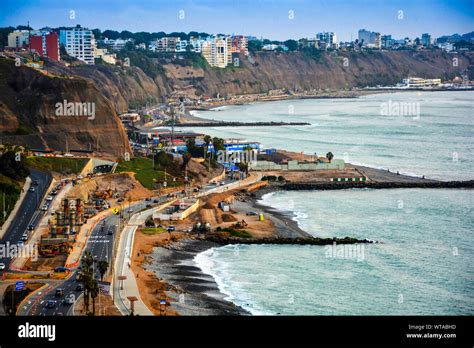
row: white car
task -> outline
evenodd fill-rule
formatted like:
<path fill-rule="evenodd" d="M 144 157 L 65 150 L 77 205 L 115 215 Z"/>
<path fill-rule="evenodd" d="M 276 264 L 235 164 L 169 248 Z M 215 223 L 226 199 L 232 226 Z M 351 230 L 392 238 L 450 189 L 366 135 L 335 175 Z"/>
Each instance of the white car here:
<path fill-rule="evenodd" d="M 4 263 L 0 263 L 0 271 L 3 270 L 5 270 L 6 267 Z"/>
<path fill-rule="evenodd" d="M 47 211 L 48 210 L 48 206 L 49 205 L 45 204 L 43 205 L 41 210 L 43 211 Z"/>
<path fill-rule="evenodd" d="M 46 200 L 48 201 L 52 201 L 53 199 L 54 198 L 50 195 L 51 196 L 48 196 Z"/>

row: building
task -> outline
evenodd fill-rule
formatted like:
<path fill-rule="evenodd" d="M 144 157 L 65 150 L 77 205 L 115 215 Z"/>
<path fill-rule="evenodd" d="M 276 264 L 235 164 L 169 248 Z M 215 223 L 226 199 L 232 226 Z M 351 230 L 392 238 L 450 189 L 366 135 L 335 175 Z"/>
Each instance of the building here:
<path fill-rule="evenodd" d="M 423 33 L 421 39 L 421 43 L 423 46 L 427 48 L 431 47 L 431 36 L 427 33 Z"/>
<path fill-rule="evenodd" d="M 359 42 L 361 42 L 363 47 L 380 49 L 382 45 L 381 42 L 381 37 L 380 33 L 374 32 L 369 31 L 364 29 L 360 29 L 358 32 L 358 38 Z"/>
<path fill-rule="evenodd" d="M 56 32 L 41 32 L 36 35 L 31 35 L 30 40 L 30 49 L 36 52 L 39 56 L 48 58 L 57 61 L 61 60 L 60 59 L 59 38 Z"/>
<path fill-rule="evenodd" d="M 109 53 L 107 49 L 103 48 L 96 48 L 94 52 L 94 58 L 99 58 L 103 60 L 106 63 L 113 65 L 115 65 L 117 60 L 116 55 L 115 53 L 111 54 Z"/>
<path fill-rule="evenodd" d="M 109 49 L 115 51 L 119 51 L 125 48 L 125 47 L 128 42 L 133 42 L 131 41 L 133 40 L 129 39 L 124 40 L 120 38 L 114 40 L 106 38 L 98 42 L 104 45 Z"/>
<path fill-rule="evenodd" d="M 337 48 L 337 40 L 336 33 L 332 32 L 321 32 L 316 34 L 316 38 L 319 42 L 321 47 L 324 48 Z"/>
<path fill-rule="evenodd" d="M 426 79 L 415 77 L 408 77 L 410 78 L 403 79 L 403 85 L 409 88 L 417 88 L 426 87 L 439 86 L 441 83 L 441 79 Z"/>
<path fill-rule="evenodd" d="M 231 42 L 230 37 L 228 38 L 214 37 L 216 38 L 210 38 L 202 43 L 201 52 L 204 57 L 211 67 L 215 67 L 224 68 L 230 63 L 232 63 L 232 54 L 230 51 Z"/>
<path fill-rule="evenodd" d="M 88 64 L 94 65 L 95 38 L 91 29 L 81 28 L 79 25 L 76 27 L 68 29 L 60 30 L 60 42 L 64 47 L 66 51 L 69 55 L 78 59 Z"/>
<path fill-rule="evenodd" d="M 29 31 L 25 30 L 20 31 L 18 30 L 8 34 L 8 47 L 17 48 L 19 48 L 28 46 L 29 42 L 29 35 L 30 35 Z"/>
<path fill-rule="evenodd" d="M 242 35 L 235 35 L 231 37 L 231 43 L 230 52 L 233 53 L 242 53 L 246 55 L 250 54 L 249 53 L 248 48 L 248 41 L 246 37 Z"/>
<path fill-rule="evenodd" d="M 179 37 L 164 37 L 156 40 L 154 46 L 155 50 L 159 52 L 175 52 L 178 44 L 181 41 Z"/>
<path fill-rule="evenodd" d="M 315 38 L 303 38 L 298 41 L 298 44 L 299 48 L 319 48 L 319 41 Z"/>
<path fill-rule="evenodd" d="M 447 52 L 451 52 L 451 51 L 455 50 L 455 46 L 451 43 L 447 42 L 442 42 L 444 43 L 438 43 L 437 46 L 443 50 Z"/>
<path fill-rule="evenodd" d="M 388 49 L 392 48 L 393 44 L 394 44 L 395 40 L 393 40 L 391 35 L 382 35 L 381 38 L 381 48 L 384 49 Z"/>

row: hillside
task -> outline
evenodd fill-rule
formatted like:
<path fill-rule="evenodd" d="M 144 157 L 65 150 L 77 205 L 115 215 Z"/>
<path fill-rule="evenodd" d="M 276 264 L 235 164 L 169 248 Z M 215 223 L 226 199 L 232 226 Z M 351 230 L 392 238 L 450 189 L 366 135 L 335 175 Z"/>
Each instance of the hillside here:
<path fill-rule="evenodd" d="M 70 149 L 91 149 L 95 150 L 98 142 L 100 151 L 115 156 L 123 155 L 124 151 L 130 151 L 128 141 L 125 134 L 112 102 L 103 96 L 97 88 L 89 81 L 77 78 L 53 77 L 25 67 L 15 67 L 13 61 L 0 59 L 0 130 L 3 143 L 27 145 L 31 148 L 43 148 L 47 147 L 59 150 L 66 150 L 66 138 Z M 95 103 L 95 119 L 89 119 L 85 116 L 57 116 L 55 104 L 64 100 L 70 102 Z"/>
<path fill-rule="evenodd" d="M 282 53 L 268 52 L 258 52 L 252 56 L 252 63 L 247 57 L 240 55 L 240 67 L 229 67 L 225 69 L 211 68 L 199 54 L 157 54 L 149 52 L 121 52 L 122 57 L 130 56 L 132 67 L 124 69 L 110 66 L 80 66 L 66 69 L 54 66 L 53 71 L 77 75 L 90 79 L 107 97 L 113 101 L 118 111 L 124 110 L 127 105 L 145 104 L 147 102 L 161 102 L 163 97 L 175 90 L 186 90 L 190 96 L 214 96 L 218 93 L 222 96 L 237 94 L 260 93 L 279 88 L 336 90 L 396 83 L 408 76 L 451 79 L 469 66 L 474 65 L 474 56 L 467 54 L 452 55 L 438 50 L 417 52 L 409 51 L 392 51 L 384 52 L 372 51 L 360 53 L 342 53 L 338 56 L 333 56 L 329 53 L 319 52 L 316 56 L 301 52 Z M 452 57 L 458 57 L 458 66 L 453 65 Z M 348 58 L 349 67 L 343 66 L 344 58 Z"/>

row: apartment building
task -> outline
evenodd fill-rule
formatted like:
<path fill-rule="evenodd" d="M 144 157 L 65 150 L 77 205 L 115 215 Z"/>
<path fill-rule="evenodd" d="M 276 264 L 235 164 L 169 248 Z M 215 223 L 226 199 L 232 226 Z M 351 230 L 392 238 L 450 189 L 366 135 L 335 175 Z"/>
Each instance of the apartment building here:
<path fill-rule="evenodd" d="M 231 47 L 232 43 L 230 37 L 216 37 L 214 38 L 210 38 L 203 42 L 201 50 L 202 50 L 202 54 L 209 64 L 213 67 L 225 68 L 228 64 L 232 63 L 232 56 Z"/>
<path fill-rule="evenodd" d="M 242 35 L 233 35 L 230 40 L 231 44 L 230 51 L 232 53 L 242 53 L 246 55 L 250 54 L 249 53 L 248 48 L 248 41 L 246 37 Z"/>
<path fill-rule="evenodd" d="M 374 32 L 369 31 L 364 29 L 360 29 L 358 32 L 358 36 L 359 42 L 362 42 L 363 46 L 369 48 L 375 48 L 380 49 L 382 46 L 382 41 L 380 33 Z"/>
<path fill-rule="evenodd" d="M 316 34 L 316 38 L 319 42 L 320 47 L 325 48 L 337 48 L 338 46 L 336 33 L 332 32 L 321 32 Z"/>
<path fill-rule="evenodd" d="M 60 30 L 60 44 L 63 45 L 66 51 L 69 55 L 78 59 L 88 64 L 94 65 L 94 53 L 96 46 L 93 31 L 85 28 L 81 28 L 78 24 L 78 26 L 70 29 Z"/>
<path fill-rule="evenodd" d="M 57 33 L 53 32 L 48 32 L 40 32 L 36 34 L 30 36 L 30 49 L 36 52 L 39 56 L 48 58 L 57 61 L 61 60 L 60 59 L 59 38 Z"/>
<path fill-rule="evenodd" d="M 25 47 L 28 46 L 29 42 L 29 34 L 30 34 L 28 30 L 18 30 L 8 34 L 8 47 L 17 48 Z"/>

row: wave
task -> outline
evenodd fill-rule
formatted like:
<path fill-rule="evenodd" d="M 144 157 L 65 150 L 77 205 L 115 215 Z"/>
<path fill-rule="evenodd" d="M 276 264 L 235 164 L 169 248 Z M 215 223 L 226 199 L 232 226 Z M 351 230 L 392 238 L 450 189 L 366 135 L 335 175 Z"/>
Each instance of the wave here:
<path fill-rule="evenodd" d="M 268 315 L 270 314 L 255 308 L 251 305 L 249 305 L 249 301 L 244 299 L 249 296 L 242 290 L 238 290 L 240 287 L 238 283 L 231 280 L 231 276 L 226 270 L 229 265 L 221 261 L 218 268 L 212 258 L 217 255 L 217 248 L 213 247 L 196 255 L 193 259 L 197 267 L 201 269 L 202 272 L 209 275 L 213 278 L 217 285 L 219 292 L 225 296 L 224 299 L 237 305 L 243 308 L 253 315 Z M 218 248 L 234 248 L 235 246 L 224 246 Z M 232 289 L 234 293 L 233 293 L 228 289 Z"/>

